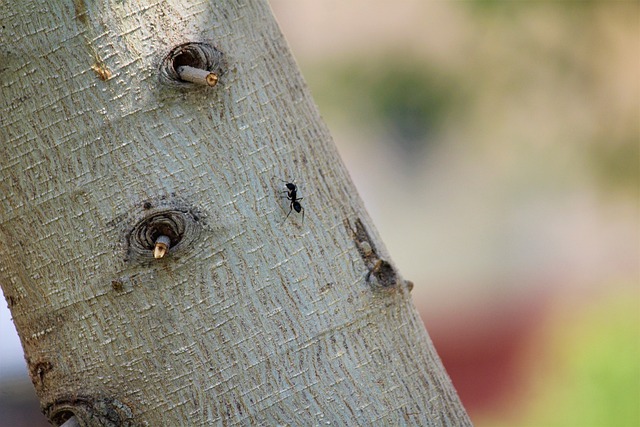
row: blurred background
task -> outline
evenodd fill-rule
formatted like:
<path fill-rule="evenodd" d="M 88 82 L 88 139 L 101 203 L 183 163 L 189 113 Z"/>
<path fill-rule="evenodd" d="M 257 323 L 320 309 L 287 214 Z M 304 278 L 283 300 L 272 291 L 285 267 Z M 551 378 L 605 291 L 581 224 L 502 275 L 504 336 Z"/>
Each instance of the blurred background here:
<path fill-rule="evenodd" d="M 636 1 L 505 1 L 271 0 L 271 5 L 352 176 L 402 276 L 414 282 L 413 299 L 475 426 L 640 426 L 640 3 Z M 44 426 L 5 302 L 0 309 L 0 426 Z M 32 400 L 18 398 L 22 389 Z"/>

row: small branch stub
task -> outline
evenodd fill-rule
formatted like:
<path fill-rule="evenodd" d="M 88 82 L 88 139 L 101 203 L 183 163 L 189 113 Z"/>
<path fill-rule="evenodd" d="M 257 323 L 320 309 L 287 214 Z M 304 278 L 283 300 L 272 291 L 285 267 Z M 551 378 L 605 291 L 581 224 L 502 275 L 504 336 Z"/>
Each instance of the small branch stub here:
<path fill-rule="evenodd" d="M 162 83 L 170 86 L 186 88 L 213 87 L 218 85 L 227 68 L 226 62 L 224 58 L 224 54 L 212 45 L 207 43 L 195 42 L 189 42 L 174 47 L 163 59 L 160 64 L 159 71 L 159 78 Z"/>
<path fill-rule="evenodd" d="M 218 77 L 216 74 L 209 71 L 189 66 L 179 66 L 176 70 L 178 74 L 182 80 L 201 85 L 206 85 L 211 87 L 215 86 L 218 82 Z"/>
<path fill-rule="evenodd" d="M 384 289 L 390 291 L 396 291 L 399 287 L 400 281 L 398 273 L 391 263 L 378 255 L 377 250 L 370 235 L 362 221 L 358 218 L 355 222 L 355 228 L 351 227 L 348 219 L 345 223 L 348 231 L 354 240 L 357 248 L 367 269 L 366 280 L 374 289 Z M 410 291 L 414 284 L 410 282 L 406 284 L 406 288 Z"/>
<path fill-rule="evenodd" d="M 57 400 L 43 409 L 51 424 L 55 426 L 66 427 L 92 426 L 101 427 L 136 427 L 141 425 L 135 422 L 132 410 L 126 405 L 120 401 L 114 398 L 101 395 L 87 395 L 76 394 L 72 395 L 68 395 Z"/>
<path fill-rule="evenodd" d="M 186 254 L 200 235 L 204 227 L 203 213 L 189 206 L 183 201 L 172 198 L 161 198 L 151 202 L 146 200 L 142 206 L 142 217 L 137 219 L 134 224 L 126 228 L 125 235 L 127 250 L 125 258 L 128 262 L 152 262 L 162 258 L 166 258 L 170 250 L 175 262 Z M 120 287 L 117 283 L 113 289 Z"/>
<path fill-rule="evenodd" d="M 153 253 L 155 259 L 159 259 L 164 257 L 169 250 L 170 246 L 170 237 L 162 235 L 156 239 Z"/>
<path fill-rule="evenodd" d="M 73 416 L 70 417 L 72 418 L 70 418 L 59 427 L 80 427 L 77 417 Z"/>

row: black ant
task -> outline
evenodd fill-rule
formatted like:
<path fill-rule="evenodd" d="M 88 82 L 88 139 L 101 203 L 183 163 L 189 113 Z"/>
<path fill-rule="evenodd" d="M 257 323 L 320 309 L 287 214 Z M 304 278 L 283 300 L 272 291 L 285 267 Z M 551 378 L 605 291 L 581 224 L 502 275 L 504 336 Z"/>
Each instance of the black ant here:
<path fill-rule="evenodd" d="M 283 181 L 287 189 L 288 190 L 282 191 L 287 193 L 286 197 L 290 202 L 290 210 L 282 224 L 286 221 L 293 210 L 294 210 L 298 213 L 302 213 L 302 222 L 304 222 L 304 209 L 301 205 L 299 201 L 304 199 L 297 197 L 297 186 L 290 182 Z"/>

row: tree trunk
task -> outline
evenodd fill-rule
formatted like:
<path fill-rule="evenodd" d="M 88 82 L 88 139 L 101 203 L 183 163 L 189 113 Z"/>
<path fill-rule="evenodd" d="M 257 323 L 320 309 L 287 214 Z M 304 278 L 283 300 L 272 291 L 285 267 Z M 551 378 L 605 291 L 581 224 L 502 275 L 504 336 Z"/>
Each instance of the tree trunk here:
<path fill-rule="evenodd" d="M 81 425 L 195 426 L 200 425 L 466 425 L 470 423 L 411 302 L 410 284 L 397 273 L 341 162 L 265 0 L 238 2 L 148 2 L 75 0 L 0 2 L 0 180 L 0 282 L 20 337 L 31 377 L 45 414 L 58 426 L 74 415 Z M 162 258 L 161 244 L 153 255 L 159 236 L 166 236 L 169 250 Z"/>

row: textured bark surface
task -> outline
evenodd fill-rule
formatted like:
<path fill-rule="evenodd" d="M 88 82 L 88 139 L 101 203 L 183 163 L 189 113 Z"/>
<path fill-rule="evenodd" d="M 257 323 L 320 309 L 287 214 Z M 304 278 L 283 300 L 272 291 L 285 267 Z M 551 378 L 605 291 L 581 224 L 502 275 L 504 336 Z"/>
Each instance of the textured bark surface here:
<path fill-rule="evenodd" d="M 332 423 L 336 425 L 468 425 L 469 421 L 410 300 L 409 287 L 394 268 L 342 164 L 265 1 L 232 2 L 72 1 L 0 2 L 0 281 L 23 346 L 31 377 L 45 412 L 58 424 L 74 413 L 83 425 L 307 425 Z M 216 87 L 165 85 L 158 76 L 163 59 L 176 46 L 189 42 L 208 42 L 225 54 Z M 144 237 L 152 218 L 167 218 L 182 227 L 179 242 L 163 259 L 154 260 Z M 295 212 L 283 223 L 289 209 L 282 181 L 296 179 L 306 216 Z"/>

